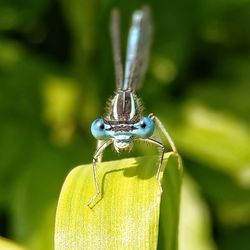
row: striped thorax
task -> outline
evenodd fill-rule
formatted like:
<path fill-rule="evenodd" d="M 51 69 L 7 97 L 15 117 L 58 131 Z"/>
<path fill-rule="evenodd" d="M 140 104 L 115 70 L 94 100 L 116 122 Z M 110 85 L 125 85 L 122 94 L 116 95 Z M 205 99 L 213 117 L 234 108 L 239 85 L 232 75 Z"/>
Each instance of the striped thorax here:
<path fill-rule="evenodd" d="M 138 99 L 134 93 L 132 91 L 128 90 L 118 90 L 111 103 L 111 109 L 110 107 L 111 112 L 108 116 L 107 119 L 111 121 L 116 121 L 122 124 L 123 123 L 132 123 L 137 121 L 140 117 L 140 104 Z"/>
<path fill-rule="evenodd" d="M 111 109 L 110 107 L 111 112 L 105 119 L 111 126 L 110 130 L 115 149 L 118 151 L 121 149 L 130 149 L 132 146 L 132 141 L 134 136 L 133 132 L 135 132 L 136 128 L 134 125 L 136 123 L 140 120 L 141 116 L 140 109 L 140 105 L 137 97 L 132 91 L 128 90 L 118 90 L 111 103 Z"/>

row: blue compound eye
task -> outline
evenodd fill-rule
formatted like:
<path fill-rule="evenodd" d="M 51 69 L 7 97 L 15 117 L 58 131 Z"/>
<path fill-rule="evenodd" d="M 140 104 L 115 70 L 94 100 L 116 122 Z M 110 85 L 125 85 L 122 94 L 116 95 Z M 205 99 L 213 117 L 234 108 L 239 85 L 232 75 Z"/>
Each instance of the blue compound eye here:
<path fill-rule="evenodd" d="M 95 138 L 99 140 L 103 140 L 107 139 L 108 135 L 106 133 L 104 120 L 101 118 L 94 120 L 91 126 L 91 130 L 92 134 Z"/>
<path fill-rule="evenodd" d="M 147 138 L 151 136 L 153 134 L 154 130 L 154 122 L 148 117 L 142 117 L 140 121 L 137 123 L 135 127 L 137 128 L 134 133 L 135 133 L 135 136 L 142 138 Z"/>

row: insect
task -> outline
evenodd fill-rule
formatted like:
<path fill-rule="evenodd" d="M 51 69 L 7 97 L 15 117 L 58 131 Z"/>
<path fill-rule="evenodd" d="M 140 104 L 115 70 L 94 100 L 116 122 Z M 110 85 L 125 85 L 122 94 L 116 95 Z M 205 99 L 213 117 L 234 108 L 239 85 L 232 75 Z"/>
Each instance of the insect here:
<path fill-rule="evenodd" d="M 159 179 L 162 168 L 163 159 L 165 148 L 161 141 L 151 138 L 155 130 L 159 129 L 166 138 L 171 146 L 173 152 L 177 152 L 175 145 L 169 134 L 159 119 L 155 115 L 151 114 L 147 116 L 143 116 L 140 102 L 136 95 L 135 90 L 139 88 L 144 77 L 147 66 L 151 40 L 152 29 L 150 9 L 147 5 L 140 10 L 135 11 L 132 16 L 132 23 L 129 31 L 127 48 L 127 52 L 124 76 L 121 58 L 120 39 L 120 17 L 117 9 L 113 10 L 111 16 L 110 30 L 113 48 L 113 52 L 115 68 L 116 84 L 116 92 L 109 106 L 109 111 L 105 117 L 97 119 L 91 124 L 91 131 L 93 135 L 98 141 L 97 149 L 93 157 L 93 174 L 96 192 L 87 205 L 90 205 L 100 193 L 97 177 L 97 173 L 96 166 L 97 162 L 101 161 L 102 155 L 105 149 L 112 144 L 113 144 L 116 151 L 131 149 L 134 141 L 143 141 L 154 145 L 160 149 L 160 159 L 156 175 L 156 178 L 161 189 L 160 179 Z"/>

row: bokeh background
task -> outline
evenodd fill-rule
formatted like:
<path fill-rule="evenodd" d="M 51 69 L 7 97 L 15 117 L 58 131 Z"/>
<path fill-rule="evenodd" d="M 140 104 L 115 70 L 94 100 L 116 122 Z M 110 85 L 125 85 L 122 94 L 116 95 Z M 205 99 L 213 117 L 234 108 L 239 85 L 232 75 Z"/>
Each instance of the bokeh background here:
<path fill-rule="evenodd" d="M 52 250 L 53 240 L 54 215 L 60 189 L 67 174 L 73 167 L 85 163 L 90 163 L 95 149 L 95 142 L 90 133 L 91 121 L 103 113 L 106 100 L 114 91 L 114 73 L 109 28 L 109 16 L 113 6 L 119 7 L 122 13 L 122 48 L 125 55 L 126 39 L 132 11 L 140 7 L 144 1 L 50 0 L 0 0 L 0 221 L 0 235 L 6 237 L 32 249 Z M 173 137 L 184 160 L 185 170 L 180 231 L 180 249 L 185 250 L 232 249 L 245 250 L 250 249 L 250 55 L 250 0 L 215 0 L 166 1 L 154 0 L 146 2 L 152 7 L 154 26 L 154 36 L 149 68 L 143 87 L 139 92 L 148 113 L 153 112 L 161 118 Z M 141 155 L 147 152 L 145 146 L 140 146 L 133 151 L 132 155 Z M 110 149 L 104 159 L 115 159 L 115 155 Z"/>

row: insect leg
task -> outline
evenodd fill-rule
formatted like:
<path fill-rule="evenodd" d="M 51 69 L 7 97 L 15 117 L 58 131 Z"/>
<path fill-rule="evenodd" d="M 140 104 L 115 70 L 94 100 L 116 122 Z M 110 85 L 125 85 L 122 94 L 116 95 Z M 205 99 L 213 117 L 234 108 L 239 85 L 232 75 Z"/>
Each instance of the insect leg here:
<path fill-rule="evenodd" d="M 171 137 L 170 135 L 162 123 L 159 118 L 157 118 L 154 114 L 150 114 L 149 117 L 150 118 L 155 122 L 156 126 L 156 127 L 165 137 L 170 145 L 173 152 L 177 157 L 178 163 L 178 168 L 181 169 L 182 167 L 182 160 L 178 152 L 174 142 Z"/>
<path fill-rule="evenodd" d="M 160 159 L 157 171 L 156 178 L 161 191 L 162 193 L 162 189 L 160 179 L 160 174 L 162 170 L 163 161 L 165 148 L 163 144 L 160 142 L 151 138 L 141 139 L 143 138 L 141 138 L 138 140 L 142 141 L 147 142 L 156 146 L 160 149 Z"/>
<path fill-rule="evenodd" d="M 99 146 L 95 153 L 93 157 L 93 165 L 92 163 L 93 174 L 95 185 L 96 192 L 95 194 L 90 200 L 87 204 L 89 207 L 91 204 L 96 198 L 99 194 L 100 193 L 99 188 L 97 177 L 96 163 L 98 162 L 99 156 L 101 156 L 103 152 L 112 142 L 111 140 L 105 142 L 100 146 Z"/>
<path fill-rule="evenodd" d="M 172 139 L 170 135 L 162 123 L 154 114 L 150 114 L 149 117 L 150 118 L 155 122 L 156 126 L 162 133 L 166 138 L 169 143 L 171 147 L 173 152 L 177 153 L 177 150 L 173 140 Z"/>
<path fill-rule="evenodd" d="M 96 162 L 98 163 L 102 161 L 103 152 L 104 151 L 100 152 L 99 156 L 97 158 Z M 97 150 L 102 146 L 103 142 L 102 140 L 97 140 L 97 145 L 96 150 Z"/>

